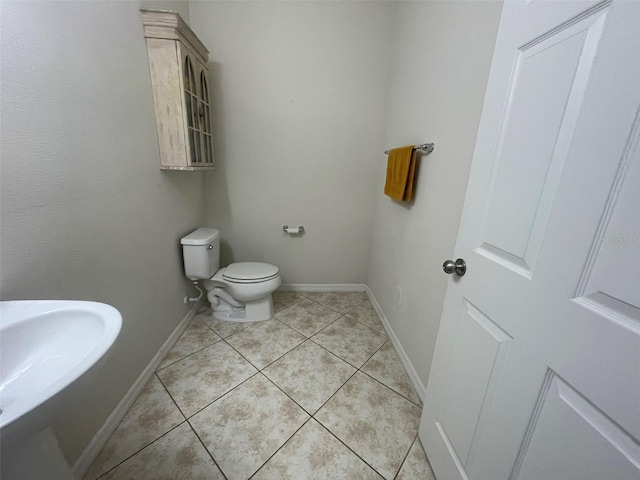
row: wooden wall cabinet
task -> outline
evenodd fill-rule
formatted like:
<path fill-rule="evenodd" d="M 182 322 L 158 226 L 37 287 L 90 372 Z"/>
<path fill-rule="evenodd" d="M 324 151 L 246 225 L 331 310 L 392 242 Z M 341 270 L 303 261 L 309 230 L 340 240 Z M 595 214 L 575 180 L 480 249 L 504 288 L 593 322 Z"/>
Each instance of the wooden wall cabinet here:
<path fill-rule="evenodd" d="M 210 92 L 208 80 L 208 50 L 184 21 L 178 13 L 169 11 L 141 9 L 147 49 L 154 102 L 161 163 L 160 169 L 194 171 L 214 169 Z"/>

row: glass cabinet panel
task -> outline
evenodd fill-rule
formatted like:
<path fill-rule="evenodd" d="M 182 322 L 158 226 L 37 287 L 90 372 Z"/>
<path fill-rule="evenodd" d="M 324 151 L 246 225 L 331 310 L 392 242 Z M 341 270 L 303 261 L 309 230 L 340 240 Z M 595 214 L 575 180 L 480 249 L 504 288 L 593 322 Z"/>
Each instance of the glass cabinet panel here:
<path fill-rule="evenodd" d="M 199 110 L 199 103 L 196 83 L 193 65 L 189 57 L 186 55 L 184 67 L 184 79 L 185 97 L 186 115 L 187 119 L 191 158 L 191 163 L 200 163 L 203 161 L 201 153 L 201 132 Z"/>
<path fill-rule="evenodd" d="M 213 163 L 212 140 L 211 117 L 211 112 L 207 80 L 205 74 L 205 70 L 202 70 L 200 74 L 200 93 L 202 113 L 202 127 L 203 153 L 203 160 L 207 163 Z"/>

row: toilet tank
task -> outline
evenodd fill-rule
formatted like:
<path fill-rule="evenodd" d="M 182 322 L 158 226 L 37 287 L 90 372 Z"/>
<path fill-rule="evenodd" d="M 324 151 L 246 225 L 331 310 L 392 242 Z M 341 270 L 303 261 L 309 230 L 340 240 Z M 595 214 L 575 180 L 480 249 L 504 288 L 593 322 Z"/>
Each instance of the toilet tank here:
<path fill-rule="evenodd" d="M 212 228 L 199 228 L 181 239 L 184 267 L 186 277 L 192 280 L 210 279 L 219 268 L 220 236 L 219 230 Z"/>

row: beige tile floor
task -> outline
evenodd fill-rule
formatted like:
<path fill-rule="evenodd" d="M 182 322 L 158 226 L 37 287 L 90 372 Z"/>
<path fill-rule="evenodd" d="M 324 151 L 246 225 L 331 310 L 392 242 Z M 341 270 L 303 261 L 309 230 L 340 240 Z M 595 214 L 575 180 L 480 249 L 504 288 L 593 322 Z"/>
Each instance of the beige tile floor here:
<path fill-rule="evenodd" d="M 276 292 L 273 297 L 277 315 L 272 320 L 250 324 L 218 321 L 205 314 L 197 315 L 169 353 L 88 471 L 85 479 L 266 479 L 434 479 L 417 434 L 421 404 L 373 307 L 363 292 L 316 292 L 310 293 Z"/>

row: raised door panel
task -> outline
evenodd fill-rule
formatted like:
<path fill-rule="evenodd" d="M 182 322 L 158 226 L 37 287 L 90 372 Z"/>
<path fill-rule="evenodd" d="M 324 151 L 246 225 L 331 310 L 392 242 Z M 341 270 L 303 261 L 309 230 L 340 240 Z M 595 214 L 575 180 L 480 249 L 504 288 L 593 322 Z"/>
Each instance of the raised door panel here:
<path fill-rule="evenodd" d="M 431 417 L 431 410 L 424 410 L 421 429 L 432 429 L 435 435 L 431 435 L 425 447 L 429 449 L 446 451 L 446 457 L 454 460 L 441 467 L 449 471 L 447 478 L 466 479 L 465 466 L 469 458 L 474 438 L 482 427 L 482 410 L 491 400 L 494 389 L 507 356 L 512 337 L 476 307 L 464 299 L 457 316 L 458 320 L 452 335 L 450 365 L 437 388 L 440 394 L 437 417 Z"/>
<path fill-rule="evenodd" d="M 571 140 L 591 65 L 606 13 L 601 11 L 577 22 L 573 22 L 529 40 L 514 51 L 512 75 L 494 157 L 492 177 L 483 215 L 482 241 L 477 252 L 528 278 L 532 276 L 535 262 L 543 240 L 546 225 Z"/>
<path fill-rule="evenodd" d="M 482 407 L 488 392 L 492 375 L 495 371 L 499 371 L 506 352 L 506 348 L 511 337 L 474 306 L 465 301 L 461 311 L 459 325 L 454 340 L 452 365 L 444 389 L 444 395 L 447 400 L 442 412 L 441 423 L 447 427 L 442 427 L 462 464 L 466 464 L 467 459 Z"/>
<path fill-rule="evenodd" d="M 628 112 L 628 117 L 636 116 L 627 137 L 618 160 L 612 155 L 607 162 L 612 173 L 608 182 L 604 182 L 605 175 L 601 175 L 601 196 L 606 199 L 592 228 L 592 243 L 579 264 L 579 274 L 567 287 L 570 291 L 570 301 L 559 313 L 567 318 L 575 334 L 570 338 L 576 349 L 583 345 L 589 347 L 591 355 L 576 368 L 571 369 L 571 358 L 562 358 L 563 371 L 571 371 L 571 381 L 586 396 L 616 422 L 625 426 L 629 433 L 640 439 L 640 317 L 640 282 L 637 275 L 640 270 L 640 190 L 638 184 L 640 177 L 640 107 L 635 106 L 636 110 Z M 613 390 L 618 394 L 609 395 Z M 637 379 L 630 383 L 629 378 Z M 621 114 L 618 119 L 623 122 Z"/>
<path fill-rule="evenodd" d="M 601 480 L 605 479 L 626 480 L 637 480 L 640 476 L 640 447 L 633 438 L 571 386 L 553 372 L 549 371 L 540 396 L 537 407 L 513 473 L 511 477 L 520 480 Z"/>
<path fill-rule="evenodd" d="M 632 137 L 620 166 L 617 178 L 611 190 L 609 201 L 578 289 L 578 301 L 601 312 L 607 319 L 613 319 L 628 324 L 630 328 L 640 331 L 640 281 L 638 277 L 640 271 L 639 256 L 635 254 L 640 248 L 640 192 L 632 180 L 640 178 L 639 119 L 637 119 Z"/>

